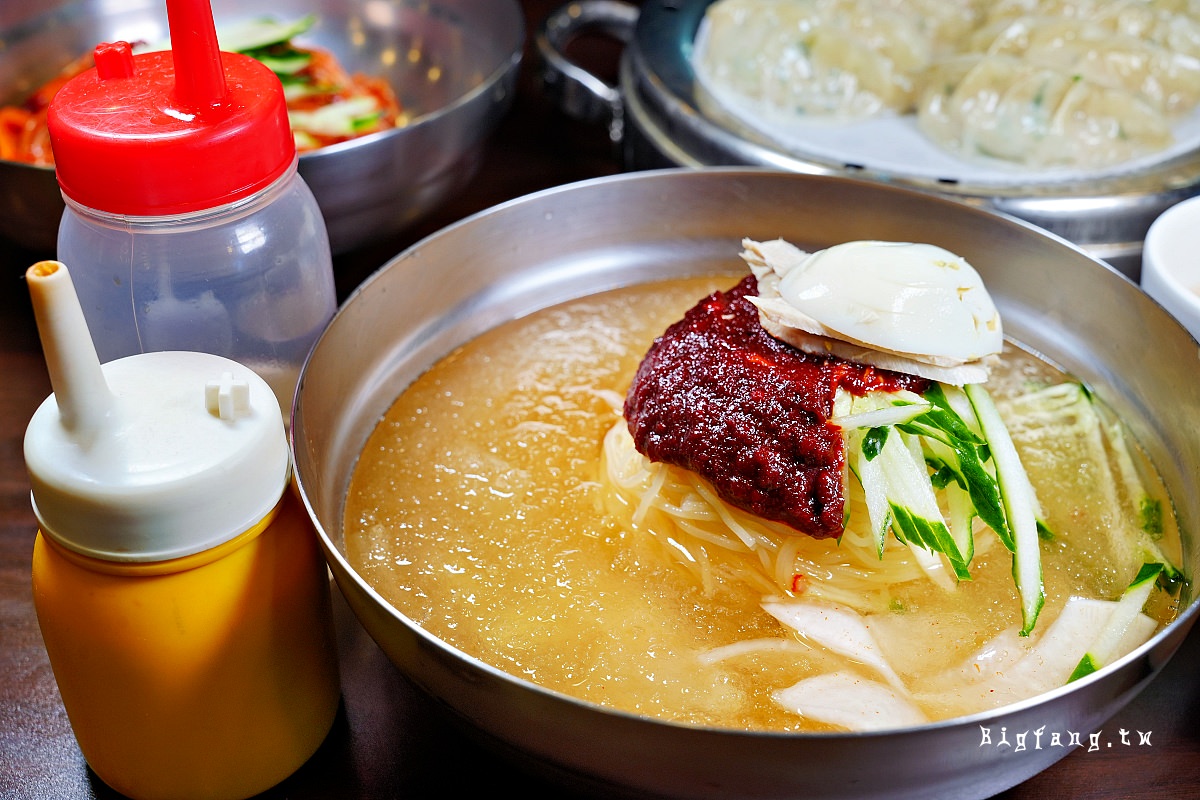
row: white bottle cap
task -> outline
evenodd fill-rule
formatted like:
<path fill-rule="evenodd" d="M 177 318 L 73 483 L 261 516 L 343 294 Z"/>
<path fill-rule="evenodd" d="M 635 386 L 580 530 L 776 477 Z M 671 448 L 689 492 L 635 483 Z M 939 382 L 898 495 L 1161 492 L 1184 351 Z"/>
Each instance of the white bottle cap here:
<path fill-rule="evenodd" d="M 290 479 L 290 460 L 280 407 L 270 386 L 252 370 L 232 360 L 211 354 L 177 351 L 140 354 L 99 365 L 68 275 L 56 261 L 30 269 L 30 288 L 55 392 L 33 414 L 24 439 L 24 455 L 31 482 L 34 509 L 43 532 L 75 552 L 106 560 L 136 562 L 158 561 L 198 553 L 229 540 L 261 521 L 279 501 Z M 31 276 L 41 266 L 45 275 Z"/>

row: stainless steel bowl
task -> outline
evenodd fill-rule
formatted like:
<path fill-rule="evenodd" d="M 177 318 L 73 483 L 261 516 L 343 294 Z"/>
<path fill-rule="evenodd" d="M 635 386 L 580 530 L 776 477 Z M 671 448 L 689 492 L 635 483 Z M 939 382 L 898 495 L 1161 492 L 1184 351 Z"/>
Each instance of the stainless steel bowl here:
<path fill-rule="evenodd" d="M 217 25 L 267 13 L 287 20 L 316 12 L 320 21 L 300 40 L 332 51 L 350 70 L 387 78 L 412 120 L 404 126 L 301 155 L 298 169 L 313 192 L 325 218 L 334 254 L 344 253 L 395 234 L 422 218 L 474 177 L 485 140 L 511 105 L 525 37 L 524 15 L 514 0 L 282 0 L 250 8 L 237 0 L 211 0 Z M 169 37 L 163 0 L 128 0 L 116 4 L 93 0 L 76 0 L 19 20 L 0 32 L 0 104 L 21 101 L 70 62 L 106 40 L 160 41 Z M 0 160 L 0 235 L 30 249 L 53 254 L 63 203 L 52 168 Z"/>
<path fill-rule="evenodd" d="M 728 270 L 743 238 L 783 237 L 813 249 L 860 238 L 935 242 L 966 257 L 982 273 L 1004 317 L 1006 331 L 1090 384 L 1124 419 L 1159 468 L 1175 501 L 1186 544 L 1186 570 L 1194 576 L 1200 561 L 1200 386 L 1180 364 L 1196 365 L 1197 345 L 1181 326 L 1126 278 L 1073 245 L 1020 221 L 930 194 L 850 179 L 738 168 L 635 172 L 556 188 L 507 203 L 461 221 L 418 243 L 382 267 L 349 297 L 315 347 L 301 377 L 292 430 L 297 483 L 318 529 L 335 581 L 362 624 L 400 670 L 484 736 L 556 778 L 607 796 L 628 794 L 688 798 L 987 798 L 1054 764 L 1069 748 L 1013 750 L 980 746 L 980 729 L 1094 731 L 1144 687 L 1174 653 L 1200 612 L 1194 604 L 1143 647 L 1097 673 L 1049 694 L 993 712 L 889 733 L 828 735 L 764 734 L 681 726 L 608 710 L 563 696 L 489 666 L 440 641 L 382 599 L 345 559 L 342 516 L 348 480 L 368 435 L 400 392 L 438 358 L 498 323 L 569 298 L 652 279 Z"/>
<path fill-rule="evenodd" d="M 987 185 L 950 174 L 931 177 L 832 161 L 818 155 L 785 148 L 729 116 L 716 113 L 697 90 L 690 58 L 695 36 L 711 0 L 645 0 L 636 5 L 618 0 L 578 0 L 563 5 L 543 22 L 537 41 L 546 91 L 569 115 L 608 124 L 627 168 L 640 169 L 674 166 L 694 167 L 728 165 L 762 166 L 808 174 L 844 175 L 937 192 L 979 206 L 1002 211 L 1035 223 L 1085 248 L 1136 280 L 1139 276 L 1143 240 L 1151 222 L 1172 204 L 1200 192 L 1200 153 L 1194 151 L 1152 167 L 1093 180 Z M 625 41 L 617 85 L 607 85 L 600 77 L 566 58 L 566 44 L 576 37 L 601 31 Z"/>

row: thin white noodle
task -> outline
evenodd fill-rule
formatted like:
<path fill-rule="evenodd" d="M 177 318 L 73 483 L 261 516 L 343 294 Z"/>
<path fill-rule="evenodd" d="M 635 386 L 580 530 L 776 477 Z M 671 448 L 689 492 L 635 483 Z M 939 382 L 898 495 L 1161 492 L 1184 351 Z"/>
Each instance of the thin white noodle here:
<path fill-rule="evenodd" d="M 634 522 L 640 523 L 644 520 L 650 508 L 656 504 L 661 496 L 661 491 L 666 479 L 666 473 L 661 471 L 656 475 L 652 476 L 649 490 L 644 493 L 634 513 L 633 518 Z"/>
<path fill-rule="evenodd" d="M 851 524 L 839 540 L 814 539 L 780 523 L 764 520 L 723 502 L 703 479 L 689 471 L 650 461 L 637 451 L 623 419 L 618 419 L 604 439 L 600 480 L 608 485 L 606 508 L 619 526 L 660 543 L 659 551 L 693 575 L 705 592 L 711 595 L 725 579 L 736 580 L 766 593 L 807 594 L 868 612 L 886 609 L 893 586 L 915 580 L 929 580 L 911 551 L 900 543 L 890 540 L 880 560 L 872 533 L 853 522 L 868 519 L 860 490 L 851 482 L 848 500 Z"/>
<path fill-rule="evenodd" d="M 675 523 L 678 527 L 697 539 L 711 543 L 735 551 L 742 542 L 734 536 L 724 535 L 719 531 L 714 530 L 696 524 L 692 521 L 687 519 L 675 519 Z"/>
<path fill-rule="evenodd" d="M 747 549 L 754 550 L 759 546 L 765 545 L 762 539 L 753 535 L 746 527 L 739 524 L 730 511 L 727 505 L 697 477 L 689 474 L 691 486 L 717 513 L 722 522 L 740 539 Z"/>

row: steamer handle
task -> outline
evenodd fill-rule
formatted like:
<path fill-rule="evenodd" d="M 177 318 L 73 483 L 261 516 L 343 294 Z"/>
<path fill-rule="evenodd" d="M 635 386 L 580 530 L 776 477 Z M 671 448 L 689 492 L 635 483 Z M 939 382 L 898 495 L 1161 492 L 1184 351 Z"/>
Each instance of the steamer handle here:
<path fill-rule="evenodd" d="M 586 122 L 607 122 L 610 141 L 619 145 L 623 138 L 624 105 L 620 89 L 569 60 L 565 54 L 567 44 L 584 34 L 598 32 L 612 37 L 625 46 L 632 40 L 640 10 L 636 5 L 618 0 L 578 0 L 558 8 L 545 19 L 536 37 L 536 48 L 541 63 L 538 75 L 544 95 L 562 111 L 572 118 Z"/>

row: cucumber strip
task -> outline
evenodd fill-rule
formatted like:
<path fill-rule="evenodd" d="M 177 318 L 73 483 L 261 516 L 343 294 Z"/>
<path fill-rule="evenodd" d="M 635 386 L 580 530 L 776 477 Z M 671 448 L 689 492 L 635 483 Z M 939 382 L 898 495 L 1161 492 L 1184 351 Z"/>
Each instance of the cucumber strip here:
<path fill-rule="evenodd" d="M 919 446 L 914 438 L 897 432 L 886 441 L 878 457 L 887 487 L 887 496 L 893 522 L 893 530 L 899 527 L 904 541 L 917 543 L 946 556 L 956 576 L 962 581 L 970 578 L 967 564 L 944 520 Z"/>
<path fill-rule="evenodd" d="M 312 62 L 312 55 L 294 50 L 290 50 L 284 56 L 273 55 L 268 52 L 255 53 L 249 54 L 281 78 L 293 76 L 305 69 Z"/>
<path fill-rule="evenodd" d="M 291 22 L 284 22 L 268 17 L 246 20 L 223 26 L 217 32 L 220 48 L 226 51 L 243 52 L 285 42 L 308 31 L 316 22 L 316 14 L 310 14 Z"/>
<path fill-rule="evenodd" d="M 967 490 L 978 516 L 995 531 L 1008 550 L 1012 550 L 1012 537 L 1002 508 L 999 487 L 995 477 L 985 467 L 977 447 L 957 439 L 947 439 L 926 435 L 925 439 L 932 453 L 938 457 L 939 461 L 953 469 L 958 478 L 958 483 Z M 901 430 L 912 432 L 912 426 L 905 426 Z"/>
<path fill-rule="evenodd" d="M 946 407 L 957 415 L 971 432 L 983 442 L 983 439 L 979 424 L 969 400 L 961 387 L 944 384 L 938 384 L 946 403 Z"/>
<path fill-rule="evenodd" d="M 983 438 L 967 424 L 963 417 L 955 408 L 941 383 L 933 383 L 922 397 L 934 405 L 936 412 L 930 415 L 930 419 L 935 419 L 938 426 L 956 439 L 981 444 L 985 443 Z"/>
<path fill-rule="evenodd" d="M 383 111 L 376 111 L 375 113 L 358 117 L 352 121 L 352 127 L 356 133 L 363 131 L 372 126 L 377 124 L 383 115 Z"/>
<path fill-rule="evenodd" d="M 1001 492 L 998 478 L 986 469 L 976 449 L 954 448 L 959 457 L 960 470 L 966 480 L 966 488 L 977 513 L 984 522 L 995 531 L 1003 543 L 1011 549 L 1013 537 L 1007 517 L 1003 509 Z"/>
<path fill-rule="evenodd" d="M 1101 424 L 1101 430 L 1114 456 L 1117 474 L 1120 478 L 1126 494 L 1133 506 L 1134 514 L 1140 514 L 1140 507 L 1142 499 L 1148 495 L 1138 473 L 1119 423 Z"/>
<path fill-rule="evenodd" d="M 317 21 L 317 14 L 309 14 L 291 22 L 284 22 L 271 17 L 261 17 L 237 21 L 219 26 L 216 32 L 219 46 L 222 51 L 245 53 L 283 43 L 308 31 Z M 172 47 L 168 38 L 142 44 L 134 49 L 137 53 L 164 51 Z"/>
<path fill-rule="evenodd" d="M 934 553 L 942 553 L 946 557 L 958 581 L 971 580 L 969 566 L 958 551 L 956 542 L 943 520 L 930 520 L 913 514 L 911 509 L 892 504 L 890 507 L 894 526 L 898 525 L 904 532 L 903 541 L 910 545 L 917 546 Z"/>
<path fill-rule="evenodd" d="M 1013 574 L 1021 600 L 1022 610 L 1021 635 L 1028 636 L 1034 627 L 1045 601 L 1045 595 L 1040 554 L 1037 501 L 1012 439 L 990 395 L 982 384 L 968 384 L 964 389 L 975 413 L 995 464 L 997 480 L 1007 523 L 1012 533 L 1013 553 Z"/>
<path fill-rule="evenodd" d="M 1158 541 L 1162 535 L 1162 503 L 1149 494 L 1140 478 L 1123 431 L 1118 423 L 1103 424 L 1101 429 L 1113 454 L 1118 473 L 1139 524 L 1139 544 L 1147 561 L 1162 563 L 1167 578 L 1175 583 L 1182 579 L 1182 573 L 1162 551 Z"/>
<path fill-rule="evenodd" d="M 924 397 L 935 406 L 936 410 L 900 427 L 907 432 L 922 435 L 929 441 L 938 441 L 953 451 L 953 458 L 947 457 L 946 453 L 935 449 L 942 461 L 956 471 L 960 485 L 968 490 L 977 513 L 984 522 L 994 530 L 1008 549 L 1012 550 L 1012 539 L 1001 505 L 999 490 L 996 479 L 985 463 L 989 452 L 980 431 L 977 417 L 962 389 L 938 383 L 927 390 Z"/>
<path fill-rule="evenodd" d="M 1166 568 L 1165 564 L 1158 562 L 1148 562 L 1143 565 L 1118 602 L 1107 623 L 1073 671 L 1067 682 L 1071 682 L 1098 670 L 1111 660 L 1113 652 L 1133 621 L 1142 610 L 1156 584 L 1158 577 Z"/>
<path fill-rule="evenodd" d="M 856 428 L 870 428 L 892 426 L 908 422 L 930 410 L 932 406 L 927 403 L 905 403 L 860 411 L 852 409 L 850 413 L 840 416 L 830 417 L 828 421 L 844 430 Z"/>
<path fill-rule="evenodd" d="M 848 437 L 848 443 L 853 445 L 852 452 L 857 453 L 857 457 L 851 461 L 851 467 L 863 490 L 870 524 L 879 558 L 882 560 L 888 531 L 891 524 L 891 515 L 887 497 L 887 485 L 879 462 L 869 457 L 860 445 L 864 434 L 856 429 Z"/>
<path fill-rule="evenodd" d="M 888 438 L 890 427 L 877 427 L 868 429 L 862 435 L 860 441 L 863 455 L 869 460 L 873 460 L 879 453 Z"/>
<path fill-rule="evenodd" d="M 290 111 L 289 116 L 293 129 L 308 132 L 316 135 L 347 136 L 354 134 L 357 121 L 378 114 L 379 108 L 375 98 L 364 96 L 328 104 L 313 111 Z"/>
<path fill-rule="evenodd" d="M 958 485 L 951 483 L 946 486 L 948 519 L 950 532 L 965 562 L 969 564 L 974 559 L 974 542 L 973 521 L 976 515 L 974 506 L 967 491 Z"/>
<path fill-rule="evenodd" d="M 878 457 L 885 477 L 889 501 L 920 517 L 940 519 L 940 512 L 923 458 L 915 458 L 904 441 L 903 434 L 888 437 Z"/>
<path fill-rule="evenodd" d="M 973 552 L 973 540 L 967 548 L 950 530 L 942 515 L 936 491 L 943 486 L 942 475 L 931 475 L 922 446 L 939 447 L 957 466 L 958 458 L 950 447 L 941 443 L 952 438 L 937 427 L 926 428 L 937 438 L 903 434 L 907 424 L 937 409 L 933 404 L 912 393 L 891 393 L 853 397 L 842 394 L 834 398 L 837 414 L 830 419 L 844 429 L 848 451 L 847 464 L 862 486 L 878 555 L 882 558 L 889 528 L 900 542 L 945 557 L 958 580 L 970 580 L 968 552 Z"/>

